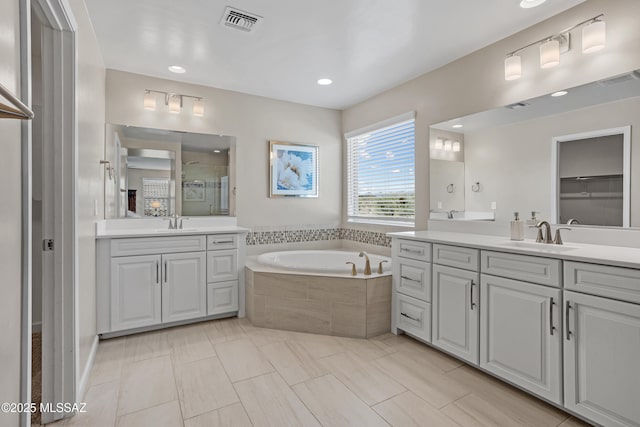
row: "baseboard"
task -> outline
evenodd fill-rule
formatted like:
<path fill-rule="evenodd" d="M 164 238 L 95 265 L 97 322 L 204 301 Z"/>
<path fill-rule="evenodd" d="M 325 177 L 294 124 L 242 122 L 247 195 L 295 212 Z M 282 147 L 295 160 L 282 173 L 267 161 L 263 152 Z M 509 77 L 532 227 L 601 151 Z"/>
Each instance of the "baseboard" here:
<path fill-rule="evenodd" d="M 97 334 L 94 338 L 89 356 L 84 370 L 81 376 L 80 381 L 78 387 L 78 391 L 77 402 L 83 402 L 89 383 L 90 374 L 94 363 L 98 348 L 99 344 L 99 338 Z"/>
<path fill-rule="evenodd" d="M 42 331 L 42 323 L 41 321 L 39 322 L 32 322 L 32 333 L 41 333 Z"/>

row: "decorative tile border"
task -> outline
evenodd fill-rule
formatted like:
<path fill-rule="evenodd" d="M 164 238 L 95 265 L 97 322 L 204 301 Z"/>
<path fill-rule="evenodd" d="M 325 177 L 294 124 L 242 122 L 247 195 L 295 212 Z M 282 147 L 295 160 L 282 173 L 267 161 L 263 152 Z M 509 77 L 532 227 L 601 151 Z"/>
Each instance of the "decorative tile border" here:
<path fill-rule="evenodd" d="M 387 247 L 391 247 L 391 238 L 384 233 L 362 230 L 351 229 L 336 227 L 328 228 L 316 228 L 294 229 L 271 231 L 254 231 L 247 233 L 246 242 L 247 246 L 260 245 L 309 242 L 339 240 L 348 240 L 368 244 Z"/>

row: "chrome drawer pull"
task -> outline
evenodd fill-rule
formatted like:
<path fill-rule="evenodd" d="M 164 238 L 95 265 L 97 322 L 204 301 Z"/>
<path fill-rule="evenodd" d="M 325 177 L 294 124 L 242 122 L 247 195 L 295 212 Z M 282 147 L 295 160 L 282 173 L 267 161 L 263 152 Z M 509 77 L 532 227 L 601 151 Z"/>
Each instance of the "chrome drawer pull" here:
<path fill-rule="evenodd" d="M 160 284 L 159 277 L 159 261 L 156 261 L 156 284 Z"/>
<path fill-rule="evenodd" d="M 231 240 L 217 240 L 213 241 L 213 244 L 217 245 L 218 244 L 233 243 L 233 242 L 232 238 Z"/>
<path fill-rule="evenodd" d="M 422 283 L 422 280 L 419 280 L 415 279 L 405 276 L 401 276 L 401 279 L 407 280 L 416 283 Z"/>
<path fill-rule="evenodd" d="M 419 318 L 415 318 L 403 312 L 401 312 L 401 315 L 410 319 L 417 322 L 419 322 L 422 320 Z"/>
<path fill-rule="evenodd" d="M 412 253 L 420 255 L 424 255 L 424 249 L 417 250 L 404 248 L 399 249 L 401 250 L 399 251 L 404 252 Z"/>
<path fill-rule="evenodd" d="M 553 314 L 555 302 L 553 297 L 551 297 L 550 300 L 549 318 L 550 324 L 550 335 L 553 336 L 554 334 L 555 329 L 556 329 L 553 323 Z"/>
<path fill-rule="evenodd" d="M 470 309 L 473 310 L 476 304 L 474 301 L 474 293 L 473 291 L 475 284 L 473 280 L 471 281 L 470 290 Z"/>

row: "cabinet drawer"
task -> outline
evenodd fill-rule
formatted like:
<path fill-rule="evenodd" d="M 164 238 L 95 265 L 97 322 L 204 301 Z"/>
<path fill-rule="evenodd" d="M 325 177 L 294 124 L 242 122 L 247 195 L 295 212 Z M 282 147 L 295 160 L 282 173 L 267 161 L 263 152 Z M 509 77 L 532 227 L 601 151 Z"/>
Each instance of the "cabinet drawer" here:
<path fill-rule="evenodd" d="M 231 250 L 224 250 L 207 252 L 207 282 L 222 282 L 226 281 L 237 280 L 238 276 L 237 259 L 237 251 L 233 249 Z"/>
<path fill-rule="evenodd" d="M 396 290 L 402 293 L 422 300 L 427 302 L 431 301 L 431 264 L 419 261 L 408 259 L 399 258 L 396 262 L 398 271 L 396 285 Z"/>
<path fill-rule="evenodd" d="M 453 246 L 437 244 L 433 244 L 433 263 L 443 265 L 460 268 L 468 270 L 477 271 L 479 262 L 479 250 L 475 249 Z"/>
<path fill-rule="evenodd" d="M 397 298 L 396 300 L 397 308 L 396 312 L 397 320 L 397 328 L 424 340 L 430 342 L 431 338 L 431 329 L 430 325 L 431 313 L 431 304 L 402 294 L 396 294 Z"/>
<path fill-rule="evenodd" d="M 194 236 L 147 237 L 139 238 L 111 239 L 110 256 L 122 256 L 171 253 L 205 251 L 205 236 L 192 235 Z"/>
<path fill-rule="evenodd" d="M 561 273 L 562 269 L 560 260 L 533 256 L 521 255 L 487 251 L 482 251 L 481 256 L 481 273 L 531 282 L 549 286 L 561 287 Z"/>
<path fill-rule="evenodd" d="M 596 295 L 637 303 L 640 303 L 640 270 L 584 263 L 565 261 L 564 266 L 564 285 L 566 289 Z"/>
<path fill-rule="evenodd" d="M 431 261 L 431 244 L 427 242 L 416 241 L 412 240 L 397 239 L 393 242 L 398 245 L 397 250 L 398 256 L 406 258 L 429 262 Z"/>
<path fill-rule="evenodd" d="M 238 234 L 218 234 L 214 235 L 207 235 L 207 250 L 233 249 L 237 248 Z"/>
<path fill-rule="evenodd" d="M 238 310 L 238 281 L 229 281 L 227 282 L 211 283 L 207 285 L 207 315 L 212 315 L 232 312 Z"/>

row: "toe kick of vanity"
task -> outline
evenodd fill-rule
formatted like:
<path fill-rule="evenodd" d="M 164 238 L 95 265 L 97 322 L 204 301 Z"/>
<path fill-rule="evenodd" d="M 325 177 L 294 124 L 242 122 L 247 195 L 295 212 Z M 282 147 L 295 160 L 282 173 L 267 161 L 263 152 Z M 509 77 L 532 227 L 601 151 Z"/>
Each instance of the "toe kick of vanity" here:
<path fill-rule="evenodd" d="M 468 236 L 457 233 L 433 232 L 392 233 L 393 281 L 392 332 L 407 334 L 591 422 L 606 426 L 640 426 L 640 368 L 640 249 L 628 249 L 637 252 L 638 265 L 605 257 L 594 257 L 595 245 L 584 245 L 572 255 L 561 251 L 551 253 L 550 248 L 541 246 L 539 250 L 511 250 L 496 236 Z M 603 246 L 603 253 L 612 252 Z"/>

